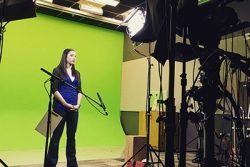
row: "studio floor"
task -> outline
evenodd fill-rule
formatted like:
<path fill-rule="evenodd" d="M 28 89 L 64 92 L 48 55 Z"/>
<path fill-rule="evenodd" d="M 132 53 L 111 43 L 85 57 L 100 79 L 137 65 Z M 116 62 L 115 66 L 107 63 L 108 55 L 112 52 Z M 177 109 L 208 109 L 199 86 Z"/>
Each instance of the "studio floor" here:
<path fill-rule="evenodd" d="M 125 148 L 117 147 L 111 147 L 107 148 L 103 147 L 99 147 L 97 148 L 78 148 L 77 150 L 78 166 L 81 167 L 119 167 L 123 165 L 124 164 L 124 160 L 123 149 Z M 10 167 L 43 167 L 44 151 L 42 150 L 23 150 L 21 151 L 0 151 L 0 158 Z M 57 167 L 66 167 L 66 162 L 65 151 L 66 150 L 62 149 L 60 150 L 59 161 Z M 187 153 L 187 161 L 186 166 L 189 167 L 194 167 L 198 165 L 192 163 L 192 159 L 194 159 L 194 155 L 190 153 Z M 164 163 L 164 157 L 165 157 L 164 153 L 161 153 L 160 157 L 163 163 Z M 175 156 L 175 161 L 176 167 L 178 163 L 177 156 Z M 155 156 L 154 159 L 156 158 Z"/>

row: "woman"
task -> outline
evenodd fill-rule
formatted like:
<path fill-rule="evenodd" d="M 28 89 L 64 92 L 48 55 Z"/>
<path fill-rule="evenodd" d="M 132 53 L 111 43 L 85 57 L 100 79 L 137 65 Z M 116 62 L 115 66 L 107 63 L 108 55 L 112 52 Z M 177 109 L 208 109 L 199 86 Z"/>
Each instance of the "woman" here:
<path fill-rule="evenodd" d="M 66 147 L 67 167 L 77 167 L 76 153 L 75 144 L 75 135 L 77 127 L 78 117 L 78 109 L 79 111 L 82 96 L 81 85 L 80 73 L 76 70 L 74 65 L 76 60 L 76 52 L 72 49 L 64 49 L 61 60 L 59 65 L 53 70 L 53 74 L 63 79 L 68 83 L 76 87 L 78 89 L 75 89 L 63 83 L 58 80 L 54 80 L 52 83 L 52 92 L 54 96 L 53 110 L 64 118 L 62 120 L 59 124 L 53 133 L 52 137 L 50 141 L 49 150 L 46 159 L 46 167 L 55 167 L 57 163 L 58 159 L 59 142 L 62 135 L 65 123 L 66 123 L 66 127 L 67 141 Z"/>

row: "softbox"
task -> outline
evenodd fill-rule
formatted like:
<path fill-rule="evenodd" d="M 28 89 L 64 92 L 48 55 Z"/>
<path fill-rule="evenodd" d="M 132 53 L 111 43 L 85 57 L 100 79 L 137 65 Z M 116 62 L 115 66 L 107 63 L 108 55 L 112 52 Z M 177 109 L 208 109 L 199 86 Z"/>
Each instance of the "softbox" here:
<path fill-rule="evenodd" d="M 34 4 L 33 0 L 0 0 L 0 18 L 3 19 L 4 22 L 10 21 L 17 20 L 34 17 L 36 16 L 35 7 L 35 2 Z"/>

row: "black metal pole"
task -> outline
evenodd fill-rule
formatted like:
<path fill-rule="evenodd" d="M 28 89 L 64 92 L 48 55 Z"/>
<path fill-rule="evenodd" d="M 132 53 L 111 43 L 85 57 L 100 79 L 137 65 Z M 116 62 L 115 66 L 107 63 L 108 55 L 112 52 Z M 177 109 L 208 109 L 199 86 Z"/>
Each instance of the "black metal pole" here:
<path fill-rule="evenodd" d="M 155 162 L 154 162 L 151 151 L 154 153 L 158 160 L 158 165 L 160 164 L 164 167 L 164 165 L 162 161 L 161 161 L 159 156 L 157 155 L 155 151 L 152 147 L 150 143 L 150 126 L 151 108 L 151 102 L 150 104 L 151 98 L 151 68 L 152 66 L 151 61 L 151 57 L 150 54 L 148 58 L 147 56 L 148 64 L 148 72 L 147 95 L 147 103 L 146 120 L 146 132 L 147 140 L 146 147 L 147 151 L 146 160 L 146 166 L 149 166 L 154 165 Z M 151 157 L 151 162 L 149 162 L 149 160 Z M 149 47 L 150 49 L 150 46 Z"/>
<path fill-rule="evenodd" d="M 2 16 L 0 26 L 0 62 L 1 64 L 3 49 L 3 41 L 4 43 L 3 39 L 4 41 L 3 35 L 4 37 L 4 28 L 3 24 L 5 15 L 4 16 L 5 12 L 5 8 L 6 0 L 3 0 L 2 11 Z"/>
<path fill-rule="evenodd" d="M 150 146 L 150 139 L 149 141 L 150 133 L 150 119 L 151 113 L 150 115 L 151 109 L 150 103 L 151 99 L 151 91 L 150 93 L 151 89 L 151 56 L 149 56 L 148 58 L 147 56 L 148 64 L 148 72 L 147 89 L 147 101 L 146 118 L 146 134 L 147 142 L 146 140 L 147 148 L 146 146 L 147 150 L 146 161 L 146 165 L 150 164 L 149 163 Z"/>
<path fill-rule="evenodd" d="M 51 119 L 51 115 L 52 99 L 52 90 L 51 88 L 53 83 L 51 81 L 50 92 L 49 96 L 48 111 L 48 117 L 47 122 L 46 137 L 45 147 L 44 158 L 44 167 L 46 167 L 47 156 L 48 150 L 49 137 L 50 131 Z"/>
<path fill-rule="evenodd" d="M 202 64 L 202 68 L 203 74 L 201 78 L 202 88 L 202 95 L 203 97 L 201 101 L 203 105 L 204 119 L 204 127 L 203 132 L 204 142 L 203 146 L 204 146 L 203 150 L 204 154 L 203 153 L 204 164 L 202 164 L 202 166 L 207 167 L 217 166 L 219 164 L 218 163 L 214 156 L 214 146 L 215 142 L 214 135 L 214 123 L 216 108 L 217 110 L 216 104 L 216 100 L 220 98 L 221 96 L 220 97 L 221 92 L 218 86 L 218 84 L 220 80 L 219 72 L 220 70 L 221 62 L 219 58 L 220 54 L 216 53 L 212 54 L 208 54 L 210 50 L 211 49 L 207 49 L 208 52 L 205 54 L 199 59 L 201 64 Z M 209 41 L 205 47 L 206 48 L 217 48 L 217 42 L 216 41 L 209 43 Z"/>
<path fill-rule="evenodd" d="M 174 59 L 175 53 L 175 41 L 176 36 L 175 27 L 176 3 L 174 0 L 170 0 L 170 3 L 166 0 L 166 6 L 169 12 L 169 15 L 167 19 L 168 30 L 169 30 L 167 34 L 169 41 L 168 51 L 169 61 L 169 81 L 168 98 L 166 102 L 166 110 L 167 118 L 165 122 L 166 141 L 165 156 L 165 166 L 168 167 L 174 167 L 174 143 L 175 123 L 175 107 L 174 90 L 175 84 L 174 86 L 175 74 L 175 57 Z"/>
<path fill-rule="evenodd" d="M 214 156 L 214 120 L 216 108 L 216 97 L 214 97 L 214 89 L 213 85 L 212 85 L 208 87 L 207 91 L 212 93 L 211 94 L 209 93 L 208 92 L 207 97 L 203 98 L 206 99 L 203 101 L 204 109 L 204 117 L 205 121 L 204 126 L 204 159 L 205 165 L 203 166 L 207 167 L 216 166 L 216 160 Z"/>
<path fill-rule="evenodd" d="M 122 166 L 123 167 L 134 157 L 141 151 L 146 147 L 147 154 L 146 155 L 146 162 L 145 166 L 149 166 L 154 165 L 153 158 L 151 152 L 152 151 L 155 155 L 158 160 L 158 165 L 159 163 L 164 167 L 164 165 L 163 163 L 150 144 L 150 126 L 151 108 L 151 102 L 150 104 L 151 98 L 151 66 L 152 68 L 151 60 L 151 56 L 148 56 L 147 58 L 148 64 L 147 89 L 146 106 L 146 115 L 145 113 L 146 119 L 146 144 L 135 153 L 130 159 L 125 162 Z M 152 162 L 149 162 L 150 157 Z"/>
<path fill-rule="evenodd" d="M 182 95 L 181 100 L 182 98 L 180 113 L 180 136 L 179 140 L 180 142 L 180 146 L 179 150 L 180 154 L 179 167 L 185 167 L 186 165 L 186 142 L 187 120 L 188 114 L 187 110 L 186 93 L 186 87 L 187 83 L 186 74 L 186 59 L 184 53 L 182 56 L 182 68 L 181 81 L 182 91 Z M 187 28 L 185 26 L 183 29 L 183 43 L 186 44 L 186 33 Z"/>
<path fill-rule="evenodd" d="M 9 167 L 8 166 L 5 162 L 2 161 L 4 160 L 0 159 L 0 163 L 5 167 Z"/>

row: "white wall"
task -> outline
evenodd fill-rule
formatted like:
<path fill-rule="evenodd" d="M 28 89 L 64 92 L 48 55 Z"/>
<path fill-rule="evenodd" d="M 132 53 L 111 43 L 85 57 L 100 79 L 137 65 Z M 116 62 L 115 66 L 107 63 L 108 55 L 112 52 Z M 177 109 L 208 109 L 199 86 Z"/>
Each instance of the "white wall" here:
<path fill-rule="evenodd" d="M 147 59 L 144 57 L 140 56 L 133 50 L 133 46 L 131 42 L 126 41 L 124 48 L 124 56 L 131 57 L 126 59 L 127 61 L 123 62 L 122 69 L 122 79 L 121 102 L 121 111 L 146 111 L 146 104 L 147 82 L 147 70 L 148 66 Z M 180 76 L 182 72 L 182 63 L 176 61 L 175 74 L 175 99 L 176 111 L 179 112 L 181 100 L 181 80 Z M 152 65 L 151 88 L 151 92 L 153 95 L 152 99 L 156 98 L 154 93 L 159 91 L 159 81 L 158 66 L 158 62 L 152 56 Z M 234 38 L 234 47 L 233 51 L 242 54 L 240 55 L 245 55 L 245 44 L 242 36 L 240 37 Z M 193 81 L 193 73 L 194 61 L 187 62 L 187 67 L 186 71 L 187 75 L 187 89 L 191 88 Z M 163 74 L 163 89 L 165 94 L 164 98 L 166 99 L 166 95 L 168 91 L 168 85 L 169 67 L 168 60 L 164 67 Z M 144 44 L 138 48 L 138 50 L 148 56 L 148 44 Z M 228 51 L 231 51 L 231 46 L 232 40 L 228 38 L 227 43 L 228 47 Z M 198 71 L 200 65 L 198 60 L 196 60 L 195 77 Z M 221 43 L 220 48 L 225 49 L 225 40 L 222 40 Z M 177 37 L 177 41 L 181 41 L 181 39 Z M 151 102 L 151 106 L 153 106 L 153 102 Z M 127 37 L 125 40 L 129 40 Z M 133 61 L 133 57 L 135 58 Z"/>
<path fill-rule="evenodd" d="M 132 60 L 123 63 L 122 70 L 122 83 L 121 104 L 121 111 L 145 111 L 146 107 L 147 82 L 148 64 L 146 58 L 142 58 L 138 59 Z M 175 93 L 177 112 L 178 112 L 181 100 L 181 80 L 180 76 L 182 72 L 182 63 L 177 62 L 175 70 Z M 155 93 L 159 91 L 159 82 L 158 63 L 155 58 L 152 57 L 151 60 L 152 64 L 153 64 L 151 72 L 151 92 L 153 95 L 152 99 L 155 98 Z M 163 69 L 163 80 L 164 100 L 168 91 L 168 83 L 169 69 L 168 71 L 169 66 L 167 61 Z M 187 62 L 187 76 L 188 82 L 187 89 L 191 88 L 192 80 L 193 62 Z M 150 105 L 153 106 L 153 101 Z"/>

